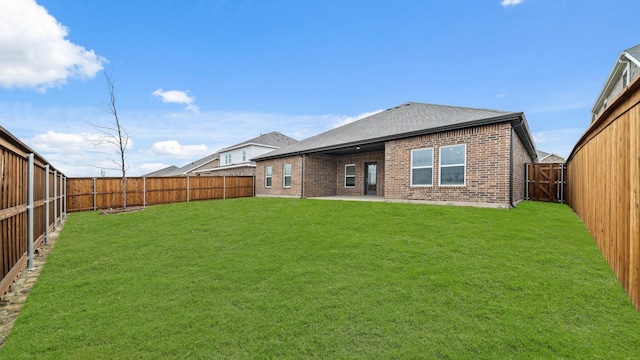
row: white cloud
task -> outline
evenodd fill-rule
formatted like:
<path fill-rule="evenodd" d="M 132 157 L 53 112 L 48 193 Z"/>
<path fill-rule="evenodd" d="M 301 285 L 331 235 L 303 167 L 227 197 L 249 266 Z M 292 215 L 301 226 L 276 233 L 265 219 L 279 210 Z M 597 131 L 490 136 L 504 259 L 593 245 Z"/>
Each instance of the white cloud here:
<path fill-rule="evenodd" d="M 362 113 L 355 116 L 345 117 L 336 122 L 332 125 L 332 128 L 337 128 L 358 120 L 374 115 L 383 111 L 384 110 L 374 110 L 376 111 Z"/>
<path fill-rule="evenodd" d="M 37 134 L 31 138 L 25 139 L 25 143 L 41 155 L 54 166 L 69 176 L 99 176 L 101 169 L 116 169 L 120 166 L 119 159 L 119 152 L 113 145 L 107 144 L 100 144 L 96 145 L 95 142 L 101 135 L 89 133 L 66 133 L 49 130 L 45 133 Z M 133 142 L 130 138 L 126 154 L 132 151 Z M 110 172 L 110 175 L 118 175 Z"/>
<path fill-rule="evenodd" d="M 533 136 L 536 147 L 539 150 L 556 154 L 566 158 L 569 154 L 583 133 L 585 129 L 568 128 L 564 129 L 547 130 L 536 132 Z"/>
<path fill-rule="evenodd" d="M 33 145 L 34 149 L 39 152 L 55 152 L 63 150 L 71 152 L 83 152 L 106 153 L 112 153 L 117 150 L 112 145 L 103 143 L 96 144 L 102 135 L 83 133 L 63 133 L 50 130 L 43 134 L 38 134 L 31 138 L 29 142 Z M 127 149 L 131 148 L 133 144 L 130 138 Z"/>
<path fill-rule="evenodd" d="M 211 152 L 207 146 L 203 144 L 195 145 L 181 145 L 178 141 L 172 140 L 160 141 L 153 144 L 150 151 L 152 155 L 160 156 L 164 156 L 176 158 L 188 158 L 209 155 Z"/>
<path fill-rule="evenodd" d="M 177 90 L 163 91 L 162 89 L 158 89 L 151 94 L 155 96 L 160 97 L 163 103 L 174 103 L 183 104 L 187 105 L 185 109 L 191 111 L 195 113 L 199 113 L 199 107 L 194 104 L 195 98 L 194 98 L 188 94 L 188 91 L 181 91 Z"/>
<path fill-rule="evenodd" d="M 521 3 L 525 0 L 502 0 L 501 5 L 504 7 L 514 5 L 516 5 Z"/>
<path fill-rule="evenodd" d="M 145 174 L 153 172 L 159 170 L 164 169 L 170 166 L 172 166 L 162 163 L 146 163 L 139 165 L 137 168 L 141 173 Z"/>
<path fill-rule="evenodd" d="M 0 68 L 0 86 L 7 88 L 35 88 L 41 91 L 65 84 L 68 78 L 72 77 L 84 79 L 94 77 L 97 72 L 103 69 L 103 64 L 108 60 L 98 55 L 92 50 L 88 50 L 67 40 L 68 29 L 61 24 L 42 7 L 33 0 L 10 1 L 2 0 L 0 4 Z"/>

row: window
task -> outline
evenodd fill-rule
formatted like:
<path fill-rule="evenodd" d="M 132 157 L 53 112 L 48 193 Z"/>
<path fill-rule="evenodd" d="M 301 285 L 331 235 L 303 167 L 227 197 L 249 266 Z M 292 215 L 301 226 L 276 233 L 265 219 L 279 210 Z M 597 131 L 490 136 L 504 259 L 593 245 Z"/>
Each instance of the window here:
<path fill-rule="evenodd" d="M 345 187 L 354 187 L 355 185 L 355 167 L 354 163 L 349 165 L 345 165 Z"/>
<path fill-rule="evenodd" d="M 272 185 L 272 167 L 270 166 L 266 166 L 265 169 L 265 187 L 271 187 Z"/>
<path fill-rule="evenodd" d="M 433 148 L 426 148 L 422 149 L 415 149 L 411 151 L 411 186 L 429 186 L 433 185 Z"/>
<path fill-rule="evenodd" d="M 287 164 L 283 166 L 283 186 L 286 187 L 291 187 L 291 164 Z"/>
<path fill-rule="evenodd" d="M 225 153 L 225 164 L 230 164 L 232 160 L 231 153 L 227 153 L 226 155 Z"/>
<path fill-rule="evenodd" d="M 243 150 L 242 153 L 242 161 L 245 162 L 246 162 L 246 150 Z"/>
<path fill-rule="evenodd" d="M 445 186 L 464 186 L 466 179 L 466 144 L 446 146 L 440 147 L 440 185 Z"/>

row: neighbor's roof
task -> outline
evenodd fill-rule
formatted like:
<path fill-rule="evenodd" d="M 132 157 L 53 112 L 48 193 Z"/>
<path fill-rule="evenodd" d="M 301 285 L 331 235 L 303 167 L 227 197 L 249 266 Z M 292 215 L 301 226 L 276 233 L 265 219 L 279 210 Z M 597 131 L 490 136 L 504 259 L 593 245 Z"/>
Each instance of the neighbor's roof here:
<path fill-rule="evenodd" d="M 639 61 L 640 61 L 640 44 L 626 50 L 624 51 L 634 58 Z"/>
<path fill-rule="evenodd" d="M 257 157 L 251 160 L 262 160 L 298 154 L 304 154 L 335 150 L 352 146 L 359 146 L 412 136 L 452 130 L 509 121 L 516 125 L 522 121 L 523 126 L 516 127 L 516 131 L 522 140 L 531 156 L 535 158 L 535 148 L 523 113 L 483 109 L 439 105 L 410 102 L 401 105 L 348 124 L 328 131 L 285 147 Z"/>
<path fill-rule="evenodd" d="M 553 156 L 555 156 L 561 159 L 565 160 L 563 157 L 554 153 L 550 153 L 539 150 L 535 150 L 537 151 L 538 159 L 538 161 L 541 161 L 548 157 Z"/>
<path fill-rule="evenodd" d="M 178 167 L 173 165 L 159 170 L 142 175 L 142 177 L 156 177 L 167 176 L 167 174 L 171 174 L 176 170 L 178 170 Z"/>
<path fill-rule="evenodd" d="M 265 134 L 261 134 L 260 136 L 231 146 L 220 150 L 221 153 L 227 151 L 249 145 L 261 145 L 275 148 L 279 148 L 290 145 L 298 141 L 281 133 L 275 131 Z"/>
<path fill-rule="evenodd" d="M 182 167 L 176 169 L 163 175 L 164 176 L 172 176 L 185 175 L 190 172 L 215 160 L 219 158 L 219 153 L 215 153 L 202 158 L 197 160 Z"/>

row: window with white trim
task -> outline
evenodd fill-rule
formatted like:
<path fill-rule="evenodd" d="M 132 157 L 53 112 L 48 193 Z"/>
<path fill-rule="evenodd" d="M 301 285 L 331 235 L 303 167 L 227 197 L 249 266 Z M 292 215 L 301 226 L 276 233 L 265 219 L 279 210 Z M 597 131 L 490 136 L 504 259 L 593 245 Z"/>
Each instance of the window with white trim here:
<path fill-rule="evenodd" d="M 246 162 L 246 150 L 243 150 L 242 153 L 242 161 L 245 162 Z"/>
<path fill-rule="evenodd" d="M 421 149 L 415 149 L 411 151 L 411 186 L 433 186 L 433 148 L 423 148 Z"/>
<path fill-rule="evenodd" d="M 348 164 L 350 165 L 345 165 L 345 187 L 355 187 L 355 179 L 356 165 L 354 164 Z"/>
<path fill-rule="evenodd" d="M 285 164 L 283 167 L 283 187 L 291 187 L 291 175 L 292 171 L 291 168 L 291 164 Z"/>
<path fill-rule="evenodd" d="M 231 153 L 227 153 L 226 155 L 225 153 L 225 164 L 230 164 L 232 160 L 232 158 Z"/>
<path fill-rule="evenodd" d="M 442 186 L 462 186 L 466 185 L 466 144 L 460 144 L 458 145 L 442 146 L 439 151 L 440 155 L 439 160 L 440 169 L 439 174 L 439 184 Z"/>
<path fill-rule="evenodd" d="M 266 166 L 265 169 L 265 187 L 269 187 L 268 188 L 272 186 L 272 166 Z"/>

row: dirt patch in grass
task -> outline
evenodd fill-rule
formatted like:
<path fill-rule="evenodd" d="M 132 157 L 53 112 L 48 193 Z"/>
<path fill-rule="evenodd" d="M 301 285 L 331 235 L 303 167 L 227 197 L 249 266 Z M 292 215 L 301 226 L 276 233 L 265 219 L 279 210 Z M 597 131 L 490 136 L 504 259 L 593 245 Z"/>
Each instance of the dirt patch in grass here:
<path fill-rule="evenodd" d="M 145 209 L 145 207 L 137 206 L 136 207 L 118 208 L 112 209 L 114 208 L 105 209 L 101 211 L 101 215 L 106 215 L 122 213 L 133 212 L 141 211 Z"/>

